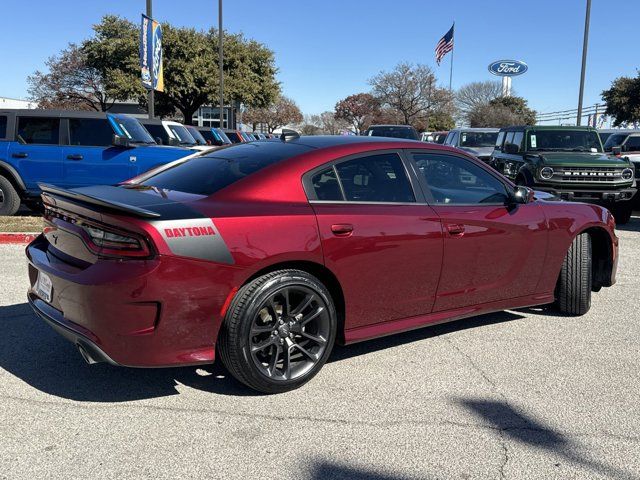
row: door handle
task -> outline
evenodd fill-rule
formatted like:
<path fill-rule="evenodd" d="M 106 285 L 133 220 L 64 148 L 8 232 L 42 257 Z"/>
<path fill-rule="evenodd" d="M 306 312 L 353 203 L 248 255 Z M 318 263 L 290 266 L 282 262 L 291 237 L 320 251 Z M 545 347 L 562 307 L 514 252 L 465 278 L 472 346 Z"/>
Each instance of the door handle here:
<path fill-rule="evenodd" d="M 81 160 L 83 159 L 83 155 L 79 154 L 69 154 L 71 155 L 67 155 L 67 159 L 72 160 Z"/>
<path fill-rule="evenodd" d="M 12 154 L 12 157 L 17 158 L 27 158 L 28 156 L 28 154 L 24 152 L 17 152 Z"/>
<path fill-rule="evenodd" d="M 463 236 L 465 232 L 465 226 L 462 224 L 447 224 L 446 226 L 447 232 L 448 232 L 450 236 L 459 237 Z"/>
<path fill-rule="evenodd" d="M 350 236 L 352 233 L 354 228 L 352 224 L 333 224 L 332 226 L 331 224 L 331 229 L 332 233 L 336 236 Z"/>

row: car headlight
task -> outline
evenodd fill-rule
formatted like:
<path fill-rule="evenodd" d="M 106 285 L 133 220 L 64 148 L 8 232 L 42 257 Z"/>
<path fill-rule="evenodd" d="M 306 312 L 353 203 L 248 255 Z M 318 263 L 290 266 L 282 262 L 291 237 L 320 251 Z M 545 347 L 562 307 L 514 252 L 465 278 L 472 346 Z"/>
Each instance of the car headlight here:
<path fill-rule="evenodd" d="M 552 179 L 552 178 L 554 174 L 554 170 L 550 167 L 544 167 L 540 170 L 539 174 L 542 179 L 548 180 Z"/>
<path fill-rule="evenodd" d="M 622 172 L 622 174 L 621 175 L 624 180 L 630 180 L 634 178 L 634 171 L 630 168 L 625 168 Z"/>

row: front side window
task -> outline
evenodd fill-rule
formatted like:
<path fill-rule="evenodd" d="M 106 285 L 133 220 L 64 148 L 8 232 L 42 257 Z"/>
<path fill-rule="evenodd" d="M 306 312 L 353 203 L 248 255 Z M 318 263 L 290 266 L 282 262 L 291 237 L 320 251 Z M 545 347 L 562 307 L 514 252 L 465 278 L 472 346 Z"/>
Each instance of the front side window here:
<path fill-rule="evenodd" d="M 113 131 L 107 119 L 93 119 L 71 118 L 69 121 L 70 144 L 82 146 L 109 146 L 112 142 Z"/>
<path fill-rule="evenodd" d="M 522 146 L 524 136 L 524 132 L 520 131 L 514 132 L 514 136 L 512 142 L 515 145 L 521 150 Z"/>
<path fill-rule="evenodd" d="M 0 116 L 0 138 L 4 138 L 6 137 L 7 125 L 7 116 Z"/>
<path fill-rule="evenodd" d="M 610 151 L 612 147 L 618 146 L 622 145 L 622 144 L 628 135 L 628 134 L 624 133 L 626 134 L 614 134 L 609 136 L 606 141 L 604 145 L 605 150 Z"/>
<path fill-rule="evenodd" d="M 627 151 L 634 151 L 632 152 L 640 151 L 640 136 L 630 136 L 625 145 Z"/>
<path fill-rule="evenodd" d="M 401 159 L 396 153 L 387 153 L 362 157 L 338 163 L 335 167 L 346 197 L 346 201 L 365 202 L 415 202 L 415 197 Z"/>
<path fill-rule="evenodd" d="M 503 149 L 502 148 L 502 146 L 505 136 L 505 132 L 502 131 L 498 133 L 497 139 L 495 144 L 495 148 L 499 150 Z"/>
<path fill-rule="evenodd" d="M 167 132 L 163 126 L 159 124 L 145 124 L 144 126 L 148 132 L 158 144 L 169 145 L 170 143 L 169 136 Z"/>
<path fill-rule="evenodd" d="M 506 186 L 495 177 L 469 160 L 457 156 L 429 153 L 413 155 L 419 171 L 423 176 L 436 204 L 447 205 L 492 204 L 505 204 L 509 198 Z"/>
<path fill-rule="evenodd" d="M 59 128 L 60 120 L 57 118 L 31 117 L 20 117 L 18 120 L 18 130 L 16 138 L 19 142 L 27 144 L 37 144 L 58 145 L 59 141 Z"/>

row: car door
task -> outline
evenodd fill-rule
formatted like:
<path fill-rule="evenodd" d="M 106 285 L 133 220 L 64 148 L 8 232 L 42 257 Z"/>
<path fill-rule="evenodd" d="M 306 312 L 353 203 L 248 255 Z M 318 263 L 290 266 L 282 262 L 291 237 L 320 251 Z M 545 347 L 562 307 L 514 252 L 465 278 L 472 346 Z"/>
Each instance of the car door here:
<path fill-rule="evenodd" d="M 443 244 L 440 222 L 432 208 L 425 204 L 419 188 L 415 191 L 400 153 L 396 151 L 377 152 L 345 158 L 315 170 L 305 176 L 305 186 L 317 217 L 326 266 L 336 275 L 343 289 L 348 329 L 403 318 L 429 313 L 434 303 L 440 271 Z"/>
<path fill-rule="evenodd" d="M 112 142 L 113 130 L 107 118 L 85 118 L 79 117 L 66 119 L 64 124 L 68 126 L 68 132 L 69 144 L 64 147 L 63 155 L 64 173 L 64 183 L 69 187 L 75 187 L 93 185 L 107 185 L 114 184 L 134 176 L 135 163 L 131 159 L 131 149 L 113 146 Z"/>
<path fill-rule="evenodd" d="M 413 152 L 411 156 L 427 193 L 428 200 L 442 221 L 444 236 L 444 249 L 442 271 L 433 311 L 441 311 L 531 295 L 535 293 L 545 260 L 548 232 L 545 216 L 539 203 L 517 204 L 510 202 L 510 186 L 491 170 L 466 157 L 434 152 Z"/>
<path fill-rule="evenodd" d="M 35 116 L 19 116 L 16 120 L 15 140 L 9 147 L 8 152 L 10 161 L 20 174 L 28 189 L 38 190 L 37 182 L 61 184 L 63 180 L 62 151 L 60 147 L 60 119 L 55 117 Z"/>

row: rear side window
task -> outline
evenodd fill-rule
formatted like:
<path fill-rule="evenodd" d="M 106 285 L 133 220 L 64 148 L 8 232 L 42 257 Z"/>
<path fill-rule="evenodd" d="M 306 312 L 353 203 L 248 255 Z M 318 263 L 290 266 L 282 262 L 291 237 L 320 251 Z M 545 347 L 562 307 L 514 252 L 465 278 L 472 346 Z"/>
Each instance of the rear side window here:
<path fill-rule="evenodd" d="M 18 120 L 18 129 L 16 139 L 21 142 L 28 144 L 41 144 L 58 145 L 59 141 L 59 128 L 60 120 L 57 118 L 35 117 L 20 117 Z"/>
<path fill-rule="evenodd" d="M 6 137 L 7 125 L 7 117 L 5 116 L 0 116 L 0 138 L 4 138 Z"/>
<path fill-rule="evenodd" d="M 113 130 L 106 119 L 91 119 L 71 118 L 69 121 L 70 145 L 89 146 L 109 146 L 112 144 Z"/>
<path fill-rule="evenodd" d="M 363 157 L 338 163 L 335 167 L 346 197 L 346 201 L 367 202 L 415 202 L 415 198 L 407 175 L 400 157 L 394 153 L 388 153 Z"/>
<path fill-rule="evenodd" d="M 342 193 L 333 166 L 314 175 L 311 180 L 317 200 L 326 201 L 342 201 L 343 199 Z"/>
<path fill-rule="evenodd" d="M 310 147 L 302 145 L 266 142 L 262 143 L 245 143 L 226 148 L 220 149 L 207 155 L 197 157 L 172 165 L 141 182 L 142 185 L 164 189 L 202 195 L 210 195 L 273 164 L 309 151 Z"/>

